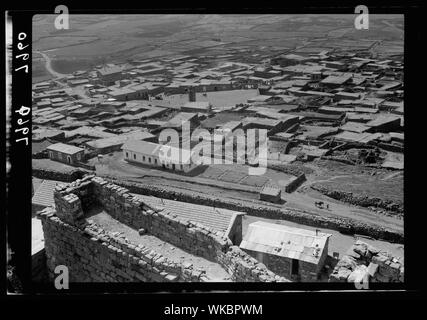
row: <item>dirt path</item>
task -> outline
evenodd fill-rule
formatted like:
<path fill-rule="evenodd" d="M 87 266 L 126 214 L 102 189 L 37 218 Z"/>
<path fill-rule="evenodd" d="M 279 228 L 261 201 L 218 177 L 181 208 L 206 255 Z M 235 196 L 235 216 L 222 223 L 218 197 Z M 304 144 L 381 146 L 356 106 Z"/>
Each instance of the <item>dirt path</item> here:
<path fill-rule="evenodd" d="M 325 196 L 317 192 L 314 191 L 309 194 L 303 194 L 298 192 L 290 194 L 287 194 L 283 196 L 287 201 L 284 206 L 290 209 L 296 209 L 318 214 L 322 215 L 349 218 L 359 221 L 374 225 L 379 225 L 386 228 L 398 231 L 403 231 L 403 220 L 388 216 L 377 214 L 367 209 L 357 207 L 345 204 Z M 325 206 L 329 203 L 329 210 L 325 209 L 320 209 L 315 206 L 315 202 L 320 200 L 323 201 Z"/>
<path fill-rule="evenodd" d="M 328 251 L 330 256 L 334 252 L 338 252 L 341 258 L 355 241 L 355 237 L 350 235 L 346 235 L 339 232 L 331 229 L 317 228 L 321 232 L 325 233 L 332 234 L 332 237 L 330 238 Z M 385 241 L 377 240 L 372 240 L 364 238 L 360 238 L 360 240 L 369 244 L 379 249 L 384 250 L 403 260 L 404 256 L 404 245 L 400 244 L 390 243 Z M 316 228 L 284 220 L 278 220 L 249 216 L 245 215 L 243 219 L 243 223 L 242 230 L 243 236 L 246 234 L 249 224 L 253 222 L 259 221 L 263 221 L 271 223 L 275 223 L 285 225 L 291 227 L 301 228 L 308 229 L 314 231 Z"/>
<path fill-rule="evenodd" d="M 111 159 L 104 157 L 105 164 L 97 165 L 97 160 L 93 160 L 96 166 L 97 174 L 113 176 L 132 180 L 149 185 L 157 186 L 161 186 L 167 189 L 172 189 L 183 190 L 199 194 L 201 193 L 209 196 L 247 201 L 256 201 L 268 206 L 272 204 L 259 201 L 259 195 L 256 188 L 248 186 L 227 183 L 206 178 L 194 177 L 188 177 L 175 174 L 154 169 L 130 165 L 121 160 L 121 155 L 115 154 Z M 393 217 L 378 214 L 366 208 L 361 208 L 340 202 L 330 198 L 314 190 L 307 189 L 306 193 L 298 192 L 288 193 L 282 192 L 282 198 L 285 202 L 282 208 L 297 210 L 312 214 L 335 217 L 342 217 L 352 219 L 373 225 L 381 226 L 388 229 L 399 231 L 403 231 L 403 220 Z M 316 208 L 315 203 L 318 199 L 329 205 L 329 210 Z M 339 178 L 337 176 L 330 179 Z M 300 189 L 305 187 L 305 183 Z"/>
<path fill-rule="evenodd" d="M 53 77 L 58 78 L 62 78 L 68 76 L 67 74 L 62 74 L 57 72 L 52 68 L 51 63 L 51 59 L 46 53 L 39 51 L 33 51 L 36 53 L 40 54 L 45 60 L 45 67 L 46 69 Z"/>

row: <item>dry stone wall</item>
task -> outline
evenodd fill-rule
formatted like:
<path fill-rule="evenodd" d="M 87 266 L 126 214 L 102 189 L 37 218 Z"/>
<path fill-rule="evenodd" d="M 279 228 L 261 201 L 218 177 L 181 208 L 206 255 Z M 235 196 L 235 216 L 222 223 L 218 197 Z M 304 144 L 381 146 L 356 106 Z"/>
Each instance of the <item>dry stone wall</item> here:
<path fill-rule="evenodd" d="M 238 282 L 247 282 L 245 281 L 254 282 L 289 282 L 289 280 L 276 274 L 269 270 L 268 270 L 266 266 L 236 246 L 231 246 L 228 251 L 224 254 L 219 255 L 218 260 L 221 265 L 232 275 L 232 280 Z"/>
<path fill-rule="evenodd" d="M 237 211 L 245 212 L 249 215 L 275 219 L 282 219 L 315 227 L 333 229 L 348 234 L 358 234 L 367 235 L 376 239 L 380 239 L 392 242 L 403 243 L 404 237 L 404 233 L 387 229 L 383 227 L 362 222 L 347 218 L 322 216 L 308 213 L 296 210 L 287 210 L 273 204 L 265 205 L 261 205 L 255 202 L 241 201 L 234 199 L 214 197 L 207 196 L 202 194 L 188 193 L 184 191 L 169 190 L 162 187 L 121 180 L 115 180 L 116 183 L 129 189 L 132 193 L 136 193 L 185 202 L 200 204 Z"/>
<path fill-rule="evenodd" d="M 39 213 L 43 226 L 48 269 L 51 276 L 55 267 L 62 264 L 68 266 L 70 271 L 70 281 L 108 281 L 210 281 L 205 270 L 194 269 L 190 263 L 178 264 L 148 248 L 131 243 L 125 238 L 107 232 L 89 220 L 84 219 L 86 210 L 94 205 L 101 205 L 115 219 L 136 229 L 142 229 L 159 238 L 198 256 L 202 256 L 220 264 L 229 273 L 234 281 L 288 281 L 269 271 L 266 267 L 232 244 L 224 234 L 212 230 L 198 223 L 180 220 L 177 216 L 159 208 L 149 207 L 139 199 L 134 197 L 124 188 L 92 175 L 89 175 L 70 184 L 57 185 L 54 194 L 57 211 L 49 208 Z"/>
<path fill-rule="evenodd" d="M 143 246 L 133 244 L 124 237 L 107 232 L 92 222 L 80 228 L 66 223 L 59 218 L 50 207 L 38 213 L 43 223 L 43 229 L 45 236 L 45 245 L 48 273 L 52 279 L 55 267 L 59 265 L 64 265 L 69 267 L 70 282 L 135 282 L 142 281 L 165 282 L 188 281 L 198 282 L 209 281 L 205 270 L 196 269 L 190 264 L 179 264 L 174 262 L 151 249 Z"/>
<path fill-rule="evenodd" d="M 404 266 L 402 262 L 387 252 L 378 249 L 359 240 L 348 250 L 348 251 L 336 265 L 329 279 L 330 282 L 356 282 L 360 283 L 365 277 L 368 277 L 370 282 L 404 282 Z"/>

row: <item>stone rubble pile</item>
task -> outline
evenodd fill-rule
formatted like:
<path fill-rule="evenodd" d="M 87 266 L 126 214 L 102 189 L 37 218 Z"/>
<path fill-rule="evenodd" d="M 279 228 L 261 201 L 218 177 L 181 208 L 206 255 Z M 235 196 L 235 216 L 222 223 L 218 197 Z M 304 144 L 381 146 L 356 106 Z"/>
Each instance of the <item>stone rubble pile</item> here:
<path fill-rule="evenodd" d="M 359 240 L 357 240 L 354 244 L 336 265 L 329 279 L 330 282 L 356 282 L 361 283 L 363 279 L 367 279 L 371 282 L 404 282 L 404 265 L 399 259 L 384 251 L 381 251 L 374 247 Z"/>

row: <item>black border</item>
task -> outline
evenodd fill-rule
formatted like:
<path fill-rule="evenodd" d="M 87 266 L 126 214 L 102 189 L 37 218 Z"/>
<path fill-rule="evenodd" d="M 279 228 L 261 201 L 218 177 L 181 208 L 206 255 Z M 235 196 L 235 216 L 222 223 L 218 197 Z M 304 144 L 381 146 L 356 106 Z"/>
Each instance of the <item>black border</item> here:
<path fill-rule="evenodd" d="M 405 164 L 404 200 L 405 207 L 405 284 L 369 284 L 373 290 L 390 290 L 386 294 L 400 294 L 405 293 L 417 296 L 423 288 L 423 265 L 417 261 L 417 245 L 420 241 L 417 236 L 420 232 L 417 227 L 422 226 L 423 210 L 417 210 L 416 201 L 422 198 L 420 190 L 409 184 L 408 177 L 417 177 L 417 164 L 411 156 L 409 150 L 416 150 L 419 138 L 411 130 L 424 127 L 417 124 L 417 113 L 412 106 L 421 106 L 421 85 L 419 79 L 419 66 L 422 62 L 419 45 L 422 40 L 421 36 L 422 16 L 421 6 L 417 3 L 397 4 L 391 1 L 384 1 L 371 5 L 368 1 L 363 4 L 368 5 L 371 14 L 405 13 L 405 103 L 407 107 L 405 113 Z M 10 156 L 12 167 L 9 179 L 8 207 L 9 211 L 8 228 L 10 242 L 15 248 L 15 261 L 26 292 L 31 294 L 42 292 L 53 294 L 61 293 L 51 286 L 31 284 L 30 278 L 31 252 L 31 159 L 30 146 L 23 148 L 16 146 L 12 134 Z M 327 283 L 294 283 L 290 284 L 268 283 L 237 283 L 233 284 L 207 283 L 203 284 L 191 283 L 167 284 L 163 283 L 89 284 L 72 284 L 65 294 L 82 293 L 90 294 L 99 293 L 132 293 L 166 291 L 174 293 L 190 291 L 266 291 L 294 291 L 293 294 L 300 295 L 293 290 L 303 290 L 313 295 L 320 290 L 350 290 L 354 293 L 366 296 L 367 292 L 355 290 L 354 285 Z M 60 3 L 67 5 L 71 14 L 99 13 L 104 14 L 173 13 L 199 13 L 203 14 L 214 13 L 305 13 L 354 14 L 354 8 L 361 3 L 313 2 L 300 1 L 296 4 L 284 3 L 280 6 L 248 7 L 248 3 L 240 7 L 226 7 L 197 9 L 201 4 L 188 8 L 124 9 L 115 9 L 116 3 L 104 3 L 100 6 L 93 2 L 76 4 Z M 32 26 L 32 15 L 39 13 L 53 13 L 55 6 L 37 3 L 38 8 L 24 11 L 12 11 L 14 38 L 16 32 L 23 30 L 31 36 Z M 13 73 L 13 107 L 21 102 L 31 106 L 31 75 L 24 79 Z M 102 6 L 103 10 L 93 8 Z M 343 296 L 349 295 L 340 291 Z M 369 289 L 369 295 L 374 293 Z M 16 121 L 12 120 L 12 126 Z"/>

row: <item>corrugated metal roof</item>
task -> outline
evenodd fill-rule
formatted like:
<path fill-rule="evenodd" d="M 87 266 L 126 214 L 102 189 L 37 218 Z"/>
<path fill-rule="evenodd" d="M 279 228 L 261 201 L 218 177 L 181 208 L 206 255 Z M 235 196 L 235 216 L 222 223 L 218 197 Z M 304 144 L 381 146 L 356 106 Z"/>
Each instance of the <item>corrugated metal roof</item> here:
<path fill-rule="evenodd" d="M 54 197 L 54 195 L 53 197 L 55 187 L 58 182 L 59 181 L 49 180 L 44 180 L 38 185 L 34 184 L 34 194 L 32 198 L 32 204 L 35 205 L 46 207 L 51 206 L 55 207 Z"/>
<path fill-rule="evenodd" d="M 161 207 L 184 220 L 197 222 L 216 231 L 225 232 L 228 228 L 232 218 L 235 213 L 243 214 L 242 213 L 230 210 L 194 204 L 171 200 L 136 194 L 132 194 L 146 203 L 155 207 Z"/>
<path fill-rule="evenodd" d="M 249 225 L 248 230 L 240 246 L 243 249 L 268 253 L 275 255 L 308 262 L 310 263 L 317 264 L 325 247 L 328 238 L 331 234 L 319 233 L 316 236 L 316 232 L 309 230 L 290 227 L 282 225 L 274 224 L 258 221 Z"/>

